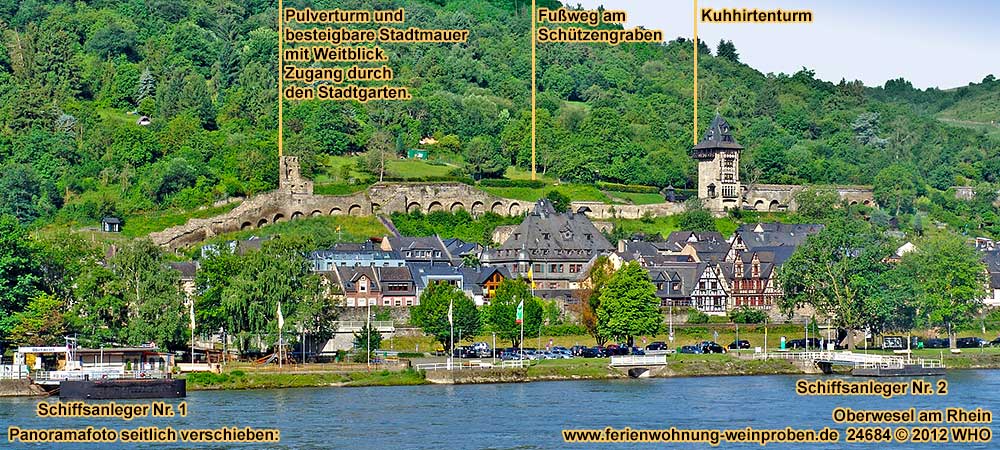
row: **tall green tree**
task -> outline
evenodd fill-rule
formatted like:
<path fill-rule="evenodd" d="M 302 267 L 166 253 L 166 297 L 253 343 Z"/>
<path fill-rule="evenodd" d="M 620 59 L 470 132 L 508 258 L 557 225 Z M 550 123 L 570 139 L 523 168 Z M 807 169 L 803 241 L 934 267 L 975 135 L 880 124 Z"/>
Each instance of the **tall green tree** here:
<path fill-rule="evenodd" d="M 543 309 L 539 299 L 533 296 L 530 288 L 525 280 L 517 279 L 506 279 L 500 284 L 489 304 L 482 308 L 483 319 L 489 331 L 496 332 L 501 339 L 510 341 L 513 347 L 519 347 L 522 329 L 521 325 L 516 323 L 516 315 L 518 304 L 523 301 L 523 332 L 525 337 L 537 336 L 539 332 L 542 322 Z"/>
<path fill-rule="evenodd" d="M 6 334 L 13 325 L 15 314 L 23 310 L 30 300 L 41 292 L 42 275 L 38 251 L 30 239 L 27 232 L 12 215 L 0 215 L 0 334 Z"/>
<path fill-rule="evenodd" d="M 913 181 L 914 175 L 913 169 L 905 167 L 899 164 L 893 164 L 880 171 L 874 178 L 874 199 L 881 207 L 886 208 L 898 215 L 902 212 L 907 212 L 911 209 L 913 201 L 917 194 L 916 187 Z"/>
<path fill-rule="evenodd" d="M 367 322 L 359 331 L 353 335 L 353 345 L 355 349 L 353 360 L 359 363 L 368 361 L 369 358 L 374 359 L 374 352 L 380 348 L 383 338 L 380 332 L 369 323 Z"/>
<path fill-rule="evenodd" d="M 600 304 L 597 310 L 597 321 L 601 334 L 625 342 L 631 347 L 634 343 L 634 337 L 644 335 L 655 335 L 662 322 L 662 315 L 659 308 L 660 302 L 655 294 L 656 288 L 650 280 L 648 272 L 633 261 L 626 264 L 610 278 L 601 290 Z"/>
<path fill-rule="evenodd" d="M 458 341 L 459 335 L 471 341 L 480 331 L 481 326 L 480 315 L 473 300 L 469 298 L 454 285 L 443 283 L 430 283 L 421 295 L 419 304 L 411 309 L 411 322 L 422 329 L 424 333 L 433 336 L 450 353 L 452 339 Z M 454 326 L 450 323 L 448 318 L 449 306 L 451 304 Z M 451 335 L 453 328 L 456 335 Z"/>
<path fill-rule="evenodd" d="M 148 239 L 138 239 L 125 244 L 109 262 L 109 266 L 116 277 L 116 285 L 127 308 L 128 322 L 121 336 L 128 345 L 139 345 L 153 341 L 162 348 L 183 348 L 188 339 L 188 322 L 183 297 L 179 289 L 179 273 L 167 266 L 167 262 L 160 248 Z"/>
<path fill-rule="evenodd" d="M 11 339 L 18 344 L 32 346 L 56 345 L 62 343 L 67 331 L 67 325 L 63 313 L 65 306 L 65 302 L 50 294 L 40 294 L 29 301 L 25 310 L 14 315 L 14 325 L 11 331 Z"/>
<path fill-rule="evenodd" d="M 917 320 L 928 325 L 943 325 L 948 329 L 950 348 L 955 348 L 956 328 L 971 322 L 975 315 L 983 306 L 982 300 L 987 296 L 987 271 L 980 254 L 975 248 L 967 244 L 961 236 L 944 232 L 926 237 L 918 242 L 915 250 L 904 255 L 901 262 L 900 268 L 914 284 L 914 305 Z"/>
<path fill-rule="evenodd" d="M 588 334 L 595 338 L 597 345 L 603 345 L 609 337 L 602 334 L 598 323 L 597 312 L 599 308 L 602 289 L 614 273 L 611 262 L 607 256 L 599 256 L 591 266 L 584 287 L 575 292 L 579 299 L 577 310 L 581 324 L 587 329 Z"/>
<path fill-rule="evenodd" d="M 784 294 L 779 305 L 783 312 L 790 314 L 797 308 L 808 304 L 832 319 L 833 324 L 848 331 L 847 347 L 852 348 L 851 335 L 853 331 L 872 323 L 870 303 L 878 300 L 879 279 L 890 267 L 884 260 L 891 254 L 891 248 L 885 236 L 862 219 L 844 216 L 835 219 L 821 232 L 808 238 L 780 268 L 779 277 Z"/>

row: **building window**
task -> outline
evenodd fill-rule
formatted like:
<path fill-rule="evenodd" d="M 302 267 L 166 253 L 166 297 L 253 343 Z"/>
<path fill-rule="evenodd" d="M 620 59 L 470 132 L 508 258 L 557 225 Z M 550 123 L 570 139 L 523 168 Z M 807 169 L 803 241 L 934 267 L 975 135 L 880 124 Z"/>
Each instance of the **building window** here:
<path fill-rule="evenodd" d="M 579 273 L 582 269 L 582 264 L 571 264 L 570 263 L 569 268 L 570 273 Z"/>
<path fill-rule="evenodd" d="M 390 300 L 388 299 L 384 299 L 383 301 L 383 305 L 386 306 L 390 306 Z"/>
<path fill-rule="evenodd" d="M 413 300 L 411 299 L 407 299 L 406 302 L 406 306 L 413 306 Z"/>
<path fill-rule="evenodd" d="M 397 298 L 394 302 L 394 306 L 401 306 L 401 300 Z"/>
<path fill-rule="evenodd" d="M 392 283 L 388 284 L 387 289 L 390 292 L 404 292 L 408 290 L 408 285 L 404 283 Z"/>
<path fill-rule="evenodd" d="M 681 283 L 679 282 L 673 282 L 672 286 L 672 290 L 675 291 L 680 291 L 681 289 Z"/>
<path fill-rule="evenodd" d="M 533 272 L 536 273 L 544 273 L 544 264 L 538 263 L 537 263 L 533 265 Z"/>

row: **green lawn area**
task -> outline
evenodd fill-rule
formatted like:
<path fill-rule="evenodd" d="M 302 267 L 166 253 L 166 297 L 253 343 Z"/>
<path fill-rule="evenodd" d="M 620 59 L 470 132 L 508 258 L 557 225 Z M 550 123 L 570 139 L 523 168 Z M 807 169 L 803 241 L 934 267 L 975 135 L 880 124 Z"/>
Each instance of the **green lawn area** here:
<path fill-rule="evenodd" d="M 433 164 L 425 161 L 415 160 L 403 160 L 395 159 L 387 163 L 388 171 L 391 176 L 405 178 L 440 177 L 447 176 L 449 171 L 459 166 L 440 164 Z"/>
<path fill-rule="evenodd" d="M 531 174 L 530 169 L 524 169 L 510 165 L 504 173 L 505 178 L 513 180 L 531 180 Z M 549 183 L 554 183 L 557 181 L 555 178 L 545 175 L 540 172 L 536 172 L 536 179 L 542 181 Z"/>
<path fill-rule="evenodd" d="M 279 235 L 283 238 L 304 238 L 312 240 L 319 247 L 326 247 L 338 242 L 361 242 L 373 237 L 387 235 L 387 231 L 375 216 L 320 216 L 273 224 L 259 229 L 238 231 L 219 235 L 204 243 L 246 239 L 252 236 L 265 237 Z M 340 233 L 336 231 L 340 226 Z"/>
<path fill-rule="evenodd" d="M 614 191 L 606 191 L 606 194 L 610 197 L 624 200 L 624 203 L 629 203 L 637 205 L 655 204 L 664 203 L 665 200 L 662 194 L 654 193 L 638 193 Z"/>
<path fill-rule="evenodd" d="M 171 227 L 185 224 L 190 218 L 208 218 L 223 214 L 238 206 L 241 202 L 235 202 L 222 206 L 186 211 L 175 209 L 137 214 L 124 217 L 125 224 L 122 230 L 123 235 L 130 238 L 146 236 L 151 233 L 161 231 Z"/>

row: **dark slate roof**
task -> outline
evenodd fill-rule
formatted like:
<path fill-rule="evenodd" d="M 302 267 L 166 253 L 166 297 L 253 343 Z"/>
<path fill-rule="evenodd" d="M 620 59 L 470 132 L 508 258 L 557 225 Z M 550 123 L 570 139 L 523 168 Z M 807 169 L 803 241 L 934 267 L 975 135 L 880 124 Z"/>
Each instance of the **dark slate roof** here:
<path fill-rule="evenodd" d="M 504 279 L 512 278 L 507 269 L 503 267 L 482 267 L 478 268 L 466 267 L 457 268 L 463 276 L 465 289 L 469 289 L 475 294 L 482 294 L 482 286 L 494 273 L 499 272 Z"/>
<path fill-rule="evenodd" d="M 994 251 L 990 251 L 984 252 L 983 260 L 986 264 L 989 272 L 994 273 L 1000 273 L 1000 250 L 996 250 Z"/>
<path fill-rule="evenodd" d="M 731 128 L 727 121 L 720 115 L 716 115 L 705 132 L 701 141 L 693 147 L 695 150 L 704 149 L 730 149 L 739 150 L 744 148 L 736 142 L 732 134 Z"/>
<path fill-rule="evenodd" d="M 677 231 L 675 231 L 669 234 L 662 248 L 672 251 L 678 251 L 682 249 L 689 243 L 709 241 L 726 242 L 726 239 L 718 232 Z"/>
<path fill-rule="evenodd" d="M 341 285 L 345 292 L 356 292 L 356 287 L 355 285 L 358 279 L 363 275 L 371 280 L 375 281 L 376 290 L 380 290 L 379 284 L 372 267 L 366 266 L 338 266 L 336 269 L 337 275 Z"/>
<path fill-rule="evenodd" d="M 102 223 L 113 224 L 121 224 L 121 220 L 119 218 L 115 217 L 106 217 L 102 218 Z"/>
<path fill-rule="evenodd" d="M 178 271 L 181 275 L 181 279 L 194 279 L 198 268 L 198 263 L 191 261 L 187 262 L 172 262 L 168 264 L 173 269 Z"/>
<path fill-rule="evenodd" d="M 396 251 L 402 251 L 408 249 L 429 249 L 442 251 L 442 254 L 447 254 L 447 249 L 442 241 L 438 236 L 416 237 L 401 236 L 401 237 L 390 236 L 388 239 L 390 247 Z"/>
<path fill-rule="evenodd" d="M 1000 289 L 1000 273 L 992 273 L 990 276 L 990 288 L 995 289 Z"/>
<path fill-rule="evenodd" d="M 741 256 L 744 261 L 748 263 L 752 261 L 753 252 L 757 254 L 761 262 L 773 263 L 777 265 L 781 265 L 792 256 L 796 248 L 787 246 L 780 246 L 778 247 L 760 247 L 756 248 L 751 252 L 743 252 Z"/>
<path fill-rule="evenodd" d="M 576 259 L 590 259 L 594 254 L 611 252 L 615 248 L 593 224 L 586 215 L 572 212 L 556 213 L 551 204 L 546 198 L 537 202 L 533 211 L 525 216 L 524 220 L 515 229 L 504 243 L 495 252 L 504 253 L 503 257 L 513 256 L 522 249 L 527 251 L 531 259 L 557 259 L 561 257 Z"/>
<path fill-rule="evenodd" d="M 427 278 L 436 279 L 459 277 L 465 280 L 465 277 L 460 268 L 446 265 L 423 263 L 409 263 L 408 269 L 415 284 L 421 289 L 427 286 Z"/>
<path fill-rule="evenodd" d="M 473 254 L 479 251 L 481 248 L 480 244 L 473 242 L 466 242 L 457 238 L 449 238 L 442 241 L 452 256 L 459 257 L 469 254 Z"/>
<path fill-rule="evenodd" d="M 412 281 L 411 271 L 405 267 L 376 267 L 377 274 L 380 281 Z"/>
<path fill-rule="evenodd" d="M 808 236 L 819 232 L 823 229 L 823 225 L 815 224 L 792 224 L 770 223 L 762 223 L 758 224 L 744 224 L 739 227 L 736 232 L 749 251 L 762 247 L 777 247 L 788 246 L 795 247 L 804 243 Z"/>
<path fill-rule="evenodd" d="M 650 273 L 650 277 L 654 284 L 660 281 L 681 281 L 681 293 L 676 293 L 668 294 L 666 289 L 657 291 L 657 295 L 662 298 L 670 297 L 672 298 L 689 297 L 696 286 L 697 282 L 701 275 L 708 266 L 708 263 L 680 262 L 673 262 L 649 269 Z"/>
<path fill-rule="evenodd" d="M 645 267 L 660 267 L 672 263 L 694 262 L 694 259 L 689 255 L 661 255 L 648 256 L 644 256 L 642 259 Z"/>
<path fill-rule="evenodd" d="M 622 241 L 623 251 L 617 253 L 627 260 L 634 260 L 638 256 L 654 256 L 660 254 L 659 248 L 652 243 L 643 241 Z"/>
<path fill-rule="evenodd" d="M 704 261 L 711 261 L 715 262 L 724 260 L 730 248 L 731 244 L 723 240 L 724 241 L 709 241 L 693 242 L 688 244 L 695 250 L 699 260 Z"/>

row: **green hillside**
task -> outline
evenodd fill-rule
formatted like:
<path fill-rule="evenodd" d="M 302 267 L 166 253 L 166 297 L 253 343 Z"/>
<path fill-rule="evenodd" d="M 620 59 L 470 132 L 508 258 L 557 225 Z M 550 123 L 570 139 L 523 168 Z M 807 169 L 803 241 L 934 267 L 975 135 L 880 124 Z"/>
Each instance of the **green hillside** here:
<path fill-rule="evenodd" d="M 0 5 L 4 49 L 0 61 L 0 213 L 14 214 L 25 225 L 59 224 L 92 226 L 105 214 L 135 217 L 180 214 L 232 197 L 251 195 L 276 187 L 276 1 L 133 0 L 72 3 L 38 0 Z M 901 79 L 880 87 L 865 87 L 859 82 L 826 83 L 805 68 L 793 74 L 764 74 L 740 62 L 737 49 L 719 53 L 704 43 L 700 47 L 700 123 L 707 124 L 716 112 L 726 116 L 746 150 L 742 163 L 745 180 L 764 183 L 883 184 L 876 192 L 881 203 L 900 204 L 899 214 L 922 213 L 977 227 L 995 226 L 982 208 L 952 203 L 945 192 L 949 186 L 1000 183 L 1000 148 L 995 130 L 985 125 L 996 113 L 997 82 L 991 79 L 954 91 L 918 91 Z M 362 154 L 372 147 L 390 147 L 402 155 L 424 137 L 435 136 L 430 163 L 392 160 L 387 169 L 389 178 L 486 178 L 526 172 L 530 159 L 530 77 L 529 14 L 524 2 L 510 0 L 286 1 L 287 6 L 353 9 L 405 7 L 409 26 L 471 29 L 469 43 L 386 45 L 399 85 L 412 86 L 412 102 L 288 102 L 285 111 L 286 153 L 300 156 L 305 174 L 316 179 L 319 193 L 357 192 L 377 178 Z M 693 188 L 696 168 L 691 158 L 692 42 L 682 37 L 666 43 L 621 45 L 543 44 L 538 46 L 538 170 L 578 199 L 642 203 L 655 201 L 655 196 L 585 190 L 596 181 Z M 539 191 L 494 191 L 526 200 L 543 194 Z M 141 114 L 152 118 L 148 127 L 136 123 Z"/>

